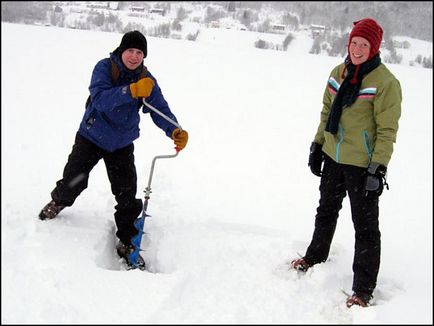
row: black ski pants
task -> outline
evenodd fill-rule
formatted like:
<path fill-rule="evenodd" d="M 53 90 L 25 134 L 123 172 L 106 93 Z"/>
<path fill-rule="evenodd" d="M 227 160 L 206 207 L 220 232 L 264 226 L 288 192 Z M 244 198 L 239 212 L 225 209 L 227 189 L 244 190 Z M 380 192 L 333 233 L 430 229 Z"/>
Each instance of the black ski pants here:
<path fill-rule="evenodd" d="M 315 220 L 315 227 L 312 239 L 305 256 L 305 260 L 310 264 L 314 264 L 326 261 L 328 257 L 332 240 L 336 227 L 339 212 L 342 207 L 342 203 L 347 192 L 350 200 L 352 219 L 355 231 L 355 247 L 353 265 L 353 291 L 357 293 L 363 293 L 371 295 L 376 286 L 380 262 L 381 236 L 379 229 L 379 199 L 378 195 L 371 194 L 367 197 L 363 197 L 363 186 L 366 169 L 354 166 L 337 163 L 326 155 L 320 186 L 320 199 Z"/>
<path fill-rule="evenodd" d="M 112 152 L 105 151 L 77 133 L 73 147 L 63 172 L 63 178 L 56 183 L 56 187 L 51 194 L 52 198 L 57 204 L 65 206 L 72 206 L 74 202 L 83 190 L 87 188 L 90 173 L 100 159 L 104 160 L 109 180 L 111 184 L 111 190 L 117 202 L 114 215 L 117 228 L 116 236 L 127 246 L 131 243 L 131 237 L 137 234 L 137 230 L 134 226 L 135 219 L 140 215 L 143 206 L 141 199 L 136 199 L 137 183 L 137 176 L 134 161 L 134 144 L 125 147 Z"/>

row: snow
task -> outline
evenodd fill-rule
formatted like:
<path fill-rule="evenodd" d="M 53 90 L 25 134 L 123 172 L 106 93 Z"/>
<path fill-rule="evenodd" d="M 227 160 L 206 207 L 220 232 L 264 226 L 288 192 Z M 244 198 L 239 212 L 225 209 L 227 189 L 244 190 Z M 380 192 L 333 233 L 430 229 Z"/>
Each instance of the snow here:
<path fill-rule="evenodd" d="M 63 323 L 98 324 L 154 323 L 303 324 L 309 323 L 378 324 L 432 323 L 432 69 L 388 64 L 401 83 L 403 91 L 402 116 L 394 153 L 388 170 L 390 191 L 385 191 L 380 200 L 380 226 L 382 234 L 382 259 L 374 303 L 371 307 L 346 309 L 341 289 L 351 293 L 354 235 L 348 198 L 344 202 L 328 261 L 311 269 L 304 276 L 288 269 L 288 262 L 305 252 L 313 231 L 315 211 L 319 200 L 319 179 L 311 174 L 307 166 L 308 150 L 318 124 L 323 91 L 330 71 L 343 58 L 310 55 L 300 51 L 273 51 L 244 46 L 230 47 L 208 38 L 192 42 L 149 37 L 146 65 L 155 76 L 180 123 L 190 133 L 189 145 L 176 158 L 157 161 L 148 211 L 152 216 L 146 219 L 143 252 L 148 268 L 146 272 L 121 270 L 114 253 L 114 201 L 103 163 L 99 163 L 92 172 L 88 187 L 73 205 L 52 221 L 37 220 L 38 211 L 50 200 L 50 193 L 62 173 L 83 113 L 92 69 L 97 61 L 109 54 L 120 42 L 121 34 L 2 23 L 2 323 L 59 324 Z M 173 142 L 146 117 L 142 115 L 141 138 L 135 141 L 139 199 L 143 197 L 154 155 L 173 153 Z M 219 31 L 233 40 L 244 31 Z"/>
<path fill-rule="evenodd" d="M 428 59 L 431 55 L 431 61 L 432 59 L 432 42 L 429 42 L 412 38 L 399 36 L 393 38 L 394 40 L 402 43 L 407 41 L 410 45 L 409 49 L 403 48 L 396 48 L 396 52 L 403 57 L 401 64 L 411 65 L 412 61 L 414 65 L 418 64 L 414 62 L 419 55 Z"/>

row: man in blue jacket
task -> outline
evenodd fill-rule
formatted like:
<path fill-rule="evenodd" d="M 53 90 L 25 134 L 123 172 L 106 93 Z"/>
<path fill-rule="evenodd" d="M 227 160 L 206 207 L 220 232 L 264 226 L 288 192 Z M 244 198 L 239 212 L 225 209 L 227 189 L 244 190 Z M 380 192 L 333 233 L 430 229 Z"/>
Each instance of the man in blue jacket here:
<path fill-rule="evenodd" d="M 42 210 L 39 215 L 40 220 L 47 220 L 55 218 L 61 210 L 72 205 L 81 192 L 88 187 L 89 174 L 100 159 L 104 160 L 111 185 L 112 192 L 117 202 L 114 215 L 117 228 L 116 234 L 119 239 L 117 250 L 119 255 L 124 258 L 134 249 L 130 240 L 139 231 L 133 226 L 142 209 L 142 200 L 136 199 L 137 177 L 134 161 L 134 146 L 133 141 L 139 137 L 140 108 L 145 113 L 150 113 L 152 120 L 169 137 L 173 139 L 178 151 L 186 146 L 189 133 L 176 127 L 157 114 L 143 106 L 143 99 L 173 120 L 177 121 L 163 96 L 156 79 L 142 63 L 147 54 L 147 41 L 144 35 L 137 31 L 125 33 L 119 46 L 110 54 L 110 58 L 103 59 L 97 63 L 94 69 L 89 87 L 90 97 L 71 152 L 63 172 L 63 177 L 57 183 L 51 194 L 52 199 Z"/>

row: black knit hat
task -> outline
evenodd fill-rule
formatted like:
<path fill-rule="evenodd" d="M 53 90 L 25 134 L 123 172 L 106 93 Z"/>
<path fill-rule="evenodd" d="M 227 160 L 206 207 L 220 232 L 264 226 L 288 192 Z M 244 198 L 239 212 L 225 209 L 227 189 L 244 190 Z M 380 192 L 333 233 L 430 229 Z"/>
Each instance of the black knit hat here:
<path fill-rule="evenodd" d="M 119 46 L 119 55 L 123 55 L 121 54 L 127 49 L 131 48 L 135 48 L 141 50 L 144 54 L 144 58 L 146 58 L 147 54 L 147 41 L 144 35 L 138 31 L 131 31 L 124 34 L 124 35 Z"/>

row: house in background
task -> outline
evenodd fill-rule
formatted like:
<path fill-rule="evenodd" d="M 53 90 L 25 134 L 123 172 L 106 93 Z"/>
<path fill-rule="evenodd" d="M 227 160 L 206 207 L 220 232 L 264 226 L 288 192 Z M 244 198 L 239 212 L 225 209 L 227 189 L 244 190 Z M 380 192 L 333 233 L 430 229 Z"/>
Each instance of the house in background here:
<path fill-rule="evenodd" d="M 311 24 L 310 26 L 311 34 L 312 38 L 314 38 L 320 35 L 324 34 L 325 30 L 326 32 L 326 27 L 323 25 L 319 25 Z"/>

